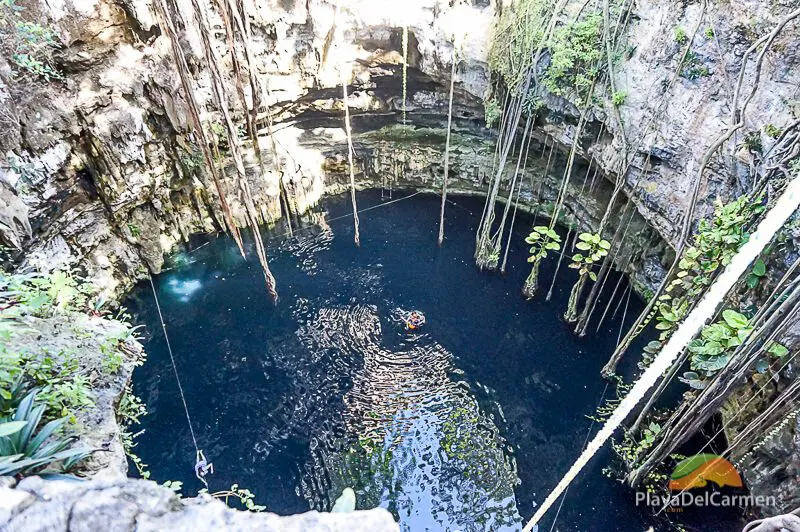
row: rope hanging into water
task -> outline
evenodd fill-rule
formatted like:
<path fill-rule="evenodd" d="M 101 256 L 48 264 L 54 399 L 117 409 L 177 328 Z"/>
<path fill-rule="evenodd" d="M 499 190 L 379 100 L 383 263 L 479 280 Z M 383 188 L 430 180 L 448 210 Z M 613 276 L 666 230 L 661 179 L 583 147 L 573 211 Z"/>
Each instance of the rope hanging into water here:
<path fill-rule="evenodd" d="M 199 449 L 183 388 L 180 379 L 172 348 L 169 339 L 163 315 L 158 298 L 152 276 L 148 276 L 162 329 L 166 343 L 168 352 L 175 377 L 192 439 L 196 454 L 197 464 L 200 464 L 200 459 L 203 455 L 202 450 Z M 197 466 L 195 466 L 196 476 L 208 487 L 206 480 L 199 474 L 197 474 Z"/>

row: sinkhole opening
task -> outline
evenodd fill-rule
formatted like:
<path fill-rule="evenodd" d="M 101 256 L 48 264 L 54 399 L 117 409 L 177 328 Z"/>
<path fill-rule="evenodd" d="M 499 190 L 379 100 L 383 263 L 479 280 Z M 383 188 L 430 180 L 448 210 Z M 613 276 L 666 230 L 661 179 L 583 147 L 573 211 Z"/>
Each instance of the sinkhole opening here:
<path fill-rule="evenodd" d="M 256 260 L 245 261 L 229 236 L 196 236 L 183 251 L 174 254 L 154 281 L 198 443 L 216 469 L 209 479 L 209 491 L 225 490 L 235 483 L 256 492 L 256 502 L 279 514 L 329 509 L 345 487 L 354 488 L 358 508 L 384 507 L 393 512 L 403 530 L 518 530 L 582 449 L 594 425 L 589 418 L 611 390 L 599 371 L 644 305 L 635 295 L 613 305 L 600 330 L 579 338 L 562 318 L 577 273 L 561 267 L 550 299 L 524 300 L 520 291 L 529 272 L 527 235 L 535 220 L 521 213 L 512 236 L 506 275 L 481 273 L 474 264 L 475 234 L 485 200 L 455 195 L 448 207 L 445 245 L 437 247 L 439 196 L 422 194 L 397 202 L 411 192 L 395 191 L 391 201 L 379 189 L 359 193 L 361 247 L 354 246 L 349 195 L 328 197 L 288 235 L 282 225 L 262 231 L 282 299 L 274 306 L 265 290 L 260 267 Z M 182 480 L 185 495 L 204 487 L 194 476 L 195 451 L 150 286 L 147 282 L 131 292 L 126 305 L 143 329 L 148 361 L 134 373 L 134 391 L 147 406 L 135 451 L 158 481 Z M 603 474 L 611 457 L 607 447 L 571 487 L 559 512 L 552 512 L 547 527 L 557 518 L 559 530 L 644 530 L 656 521 L 651 508 L 637 504 L 630 490 Z M 426 324 L 410 332 L 403 319 L 414 309 L 425 314 Z M 542 263 L 541 278 L 551 280 L 558 264 L 555 256 Z M 603 309 L 619 276 L 615 272 L 599 302 Z M 643 333 L 632 349 L 641 349 L 652 337 Z M 621 373 L 631 375 L 634 367 L 621 367 Z"/>

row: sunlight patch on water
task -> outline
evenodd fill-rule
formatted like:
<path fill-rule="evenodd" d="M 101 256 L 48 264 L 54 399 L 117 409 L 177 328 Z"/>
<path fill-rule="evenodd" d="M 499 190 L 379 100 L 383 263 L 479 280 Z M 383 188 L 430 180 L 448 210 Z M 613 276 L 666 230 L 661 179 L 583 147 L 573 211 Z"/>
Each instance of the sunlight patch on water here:
<path fill-rule="evenodd" d="M 174 278 L 168 279 L 167 284 L 171 293 L 176 296 L 176 299 L 182 302 L 189 302 L 193 294 L 202 288 L 202 282 L 198 279 L 191 279 L 185 280 Z"/>

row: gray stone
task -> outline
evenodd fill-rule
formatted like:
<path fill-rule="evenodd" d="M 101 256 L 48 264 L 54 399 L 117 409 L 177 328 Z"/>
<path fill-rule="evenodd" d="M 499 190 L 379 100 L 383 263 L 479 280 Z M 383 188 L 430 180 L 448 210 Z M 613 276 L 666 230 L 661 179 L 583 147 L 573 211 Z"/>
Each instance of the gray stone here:
<path fill-rule="evenodd" d="M 192 499 L 181 499 L 170 490 L 150 481 L 127 479 L 79 482 L 47 481 L 31 477 L 22 482 L 18 489 L 0 488 L 0 531 L 5 532 L 76 532 L 117 531 L 158 532 L 169 530 L 174 532 L 229 531 L 295 532 L 308 531 L 341 532 L 394 532 L 399 530 L 390 513 L 382 508 L 346 513 L 327 513 L 311 512 L 290 516 L 240 511 L 229 508 L 222 502 L 207 495 Z"/>

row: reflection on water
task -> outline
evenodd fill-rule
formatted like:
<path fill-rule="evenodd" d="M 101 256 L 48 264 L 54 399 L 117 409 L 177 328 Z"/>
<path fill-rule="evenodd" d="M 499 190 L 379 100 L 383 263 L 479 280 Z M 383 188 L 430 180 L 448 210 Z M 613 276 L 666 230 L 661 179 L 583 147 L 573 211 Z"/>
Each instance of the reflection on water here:
<path fill-rule="evenodd" d="M 402 317 L 409 311 L 397 308 L 387 317 L 386 332 L 396 337 L 391 348 L 384 345 L 381 323 L 376 306 L 322 308 L 298 329 L 298 337 L 310 353 L 334 350 L 341 360 L 360 360 L 360 369 L 354 374 L 352 387 L 345 395 L 344 420 L 350 433 L 359 435 L 358 441 L 345 448 L 315 442 L 308 478 L 303 480 L 303 492 L 314 508 L 322 509 L 347 486 L 365 486 L 365 496 L 360 501 L 367 507 L 380 505 L 392 508 L 410 530 L 424 529 L 432 519 L 444 529 L 497 530 L 520 523 L 521 519 L 516 509 L 513 489 L 518 482 L 513 461 L 504 454 L 502 440 L 493 422 L 484 414 L 471 394 L 467 382 L 451 380 L 452 354 L 424 333 L 407 334 Z M 330 480 L 321 485 L 314 472 L 325 472 Z"/>
<path fill-rule="evenodd" d="M 533 221 L 520 218 L 507 276 L 481 274 L 473 265 L 472 252 L 480 200 L 458 199 L 467 208 L 448 212 L 445 247 L 437 249 L 438 198 L 420 196 L 363 213 L 361 248 L 353 246 L 348 197 L 329 199 L 306 227 L 289 238 L 276 229 L 268 247 L 281 301 L 274 307 L 267 297 L 257 260 L 244 261 L 229 238 L 202 238 L 172 261 L 170 270 L 155 281 L 200 446 L 215 464 L 211 491 L 238 483 L 256 492 L 258 502 L 281 514 L 329 508 L 345 486 L 355 488 L 359 509 L 381 505 L 394 512 L 404 530 L 517 530 L 579 451 L 604 384 L 596 375 L 614 346 L 620 325 L 618 317 L 598 336 L 579 340 L 560 320 L 575 273 L 563 268 L 552 302 L 525 302 L 518 294 L 528 270 L 524 233 Z M 182 480 L 187 494 L 200 488 L 193 475 L 194 452 L 148 284 L 135 290 L 128 305 L 145 328 L 149 361 L 134 374 L 134 388 L 149 408 L 137 451 L 158 480 Z M 647 522 L 627 492 L 601 474 L 603 456 L 571 490 L 559 517 L 558 530 L 645 530 Z M 412 334 L 406 331 L 401 316 L 413 309 L 426 313 L 427 326 Z M 363 207 L 380 203 L 380 194 L 364 192 L 358 200 Z M 551 278 L 555 263 L 545 263 L 542 278 Z"/>

